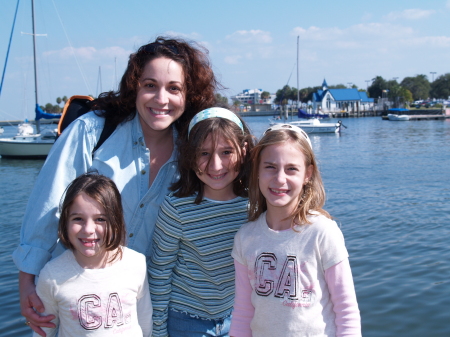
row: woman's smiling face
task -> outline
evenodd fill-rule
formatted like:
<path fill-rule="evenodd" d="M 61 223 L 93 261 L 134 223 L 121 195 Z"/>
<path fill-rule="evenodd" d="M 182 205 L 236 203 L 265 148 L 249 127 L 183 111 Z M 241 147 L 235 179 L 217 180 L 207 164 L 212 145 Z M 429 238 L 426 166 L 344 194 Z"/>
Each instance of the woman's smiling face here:
<path fill-rule="evenodd" d="M 184 75 L 182 66 L 177 62 L 165 57 L 161 57 L 152 60 L 147 63 L 139 80 L 136 101 L 136 106 L 144 134 L 165 130 L 183 114 L 185 107 L 185 98 Z"/>

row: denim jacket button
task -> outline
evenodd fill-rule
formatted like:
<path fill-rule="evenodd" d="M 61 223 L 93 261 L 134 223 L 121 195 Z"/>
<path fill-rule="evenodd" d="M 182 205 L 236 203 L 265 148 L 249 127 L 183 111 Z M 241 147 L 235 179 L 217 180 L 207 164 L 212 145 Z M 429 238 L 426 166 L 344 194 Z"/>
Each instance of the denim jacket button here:
<path fill-rule="evenodd" d="M 147 172 L 145 170 L 141 170 L 141 174 L 143 175 Z"/>
<path fill-rule="evenodd" d="M 131 233 L 130 232 L 129 237 L 133 237 L 133 235 L 135 234 Z"/>

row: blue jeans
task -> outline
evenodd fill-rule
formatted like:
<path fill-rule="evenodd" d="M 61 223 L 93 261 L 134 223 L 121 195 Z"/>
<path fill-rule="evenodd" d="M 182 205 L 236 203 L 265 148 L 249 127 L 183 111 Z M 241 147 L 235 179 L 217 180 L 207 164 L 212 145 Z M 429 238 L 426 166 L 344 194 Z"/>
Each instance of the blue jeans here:
<path fill-rule="evenodd" d="M 171 310 L 169 308 L 167 325 L 168 329 L 168 333 L 170 337 L 208 337 L 212 336 L 217 337 L 228 337 L 231 321 L 231 315 L 223 319 L 217 319 L 217 320 L 192 317 L 188 314 Z"/>

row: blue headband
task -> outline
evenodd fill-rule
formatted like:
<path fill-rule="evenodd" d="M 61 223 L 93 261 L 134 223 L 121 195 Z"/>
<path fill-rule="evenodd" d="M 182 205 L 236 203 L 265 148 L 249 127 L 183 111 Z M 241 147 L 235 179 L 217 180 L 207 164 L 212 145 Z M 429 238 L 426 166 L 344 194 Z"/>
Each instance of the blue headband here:
<path fill-rule="evenodd" d="M 214 108 L 209 108 L 202 111 L 196 114 L 192 119 L 189 125 L 188 132 L 188 136 L 195 125 L 199 122 L 207 119 L 216 117 L 221 118 L 227 119 L 233 122 L 238 125 L 244 133 L 244 128 L 242 123 L 240 119 L 234 113 L 229 110 L 222 108 L 216 107 L 212 107 Z"/>

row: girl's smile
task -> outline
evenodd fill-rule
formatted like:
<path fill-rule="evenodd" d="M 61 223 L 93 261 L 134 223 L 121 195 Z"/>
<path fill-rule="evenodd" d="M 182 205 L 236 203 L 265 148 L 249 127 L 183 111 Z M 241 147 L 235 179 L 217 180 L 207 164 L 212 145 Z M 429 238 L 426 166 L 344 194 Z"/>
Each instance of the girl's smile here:
<path fill-rule="evenodd" d="M 292 214 L 297 208 L 300 198 L 303 193 L 303 187 L 312 174 L 313 166 L 305 167 L 305 159 L 303 154 L 297 146 L 292 142 L 272 145 L 266 147 L 261 153 L 261 159 L 258 170 L 259 174 L 259 187 L 267 202 L 267 208 L 269 212 L 281 212 L 286 217 Z"/>
<path fill-rule="evenodd" d="M 84 193 L 80 193 L 74 200 L 70 207 L 68 223 L 67 227 L 69 240 L 73 247 L 73 251 L 76 259 L 81 267 L 91 269 L 104 267 L 108 254 L 104 248 L 104 236 L 106 231 L 107 221 L 106 213 L 103 207 L 95 200 Z"/>
<path fill-rule="evenodd" d="M 210 134 L 202 145 L 201 154 L 197 163 L 197 176 L 204 184 L 204 196 L 214 200 L 230 200 L 236 197 L 233 191 L 233 181 L 238 176 L 239 172 L 235 169 L 237 161 L 237 157 L 236 150 L 231 143 L 225 140 L 223 136 L 219 136 L 217 139 L 217 144 L 213 144 Z"/>

